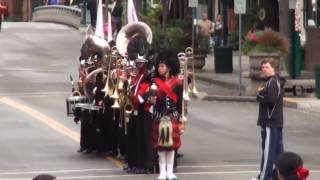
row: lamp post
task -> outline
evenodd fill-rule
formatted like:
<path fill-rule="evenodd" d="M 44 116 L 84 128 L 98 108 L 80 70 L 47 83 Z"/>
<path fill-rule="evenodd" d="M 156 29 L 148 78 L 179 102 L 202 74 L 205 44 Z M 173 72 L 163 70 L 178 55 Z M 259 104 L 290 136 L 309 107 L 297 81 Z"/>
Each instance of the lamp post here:
<path fill-rule="evenodd" d="M 87 0 L 82 0 L 82 20 L 81 24 L 85 26 L 86 24 L 86 18 L 87 4 Z"/>
<path fill-rule="evenodd" d="M 143 15 L 146 15 L 147 13 L 147 0 L 143 0 Z"/>

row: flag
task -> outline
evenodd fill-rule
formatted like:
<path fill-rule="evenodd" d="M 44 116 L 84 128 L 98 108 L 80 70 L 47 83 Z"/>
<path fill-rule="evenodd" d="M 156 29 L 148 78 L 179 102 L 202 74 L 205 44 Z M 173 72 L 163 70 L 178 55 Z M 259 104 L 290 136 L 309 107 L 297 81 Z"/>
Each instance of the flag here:
<path fill-rule="evenodd" d="M 108 12 L 108 28 L 107 26 L 108 30 L 107 39 L 108 42 L 112 41 L 112 29 L 111 14 L 109 10 Z"/>
<path fill-rule="evenodd" d="M 99 0 L 98 4 L 97 13 L 96 27 L 95 32 L 95 36 L 97 36 L 104 39 L 104 35 L 103 22 L 103 13 L 102 4 L 102 0 Z"/>
<path fill-rule="evenodd" d="M 138 22 L 138 19 L 135 8 L 133 1 L 134 0 L 128 0 L 127 14 L 128 16 L 128 24 L 134 22 Z"/>

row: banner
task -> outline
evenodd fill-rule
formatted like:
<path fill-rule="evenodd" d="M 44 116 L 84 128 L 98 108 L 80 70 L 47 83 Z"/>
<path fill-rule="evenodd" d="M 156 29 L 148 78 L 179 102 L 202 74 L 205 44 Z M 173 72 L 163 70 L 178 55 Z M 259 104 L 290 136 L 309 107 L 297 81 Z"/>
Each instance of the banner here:
<path fill-rule="evenodd" d="M 95 32 L 95 36 L 97 36 L 104 39 L 104 35 L 103 20 L 103 13 L 102 4 L 102 0 L 99 0 L 98 4 L 97 13 L 96 27 Z"/>
<path fill-rule="evenodd" d="M 112 29 L 111 14 L 109 10 L 108 12 L 108 28 L 107 26 L 108 30 L 107 39 L 108 42 L 112 41 L 113 37 L 112 39 Z"/>
<path fill-rule="evenodd" d="M 128 16 L 128 24 L 134 22 L 138 22 L 138 19 L 135 8 L 133 1 L 134 0 L 128 0 L 127 14 Z"/>

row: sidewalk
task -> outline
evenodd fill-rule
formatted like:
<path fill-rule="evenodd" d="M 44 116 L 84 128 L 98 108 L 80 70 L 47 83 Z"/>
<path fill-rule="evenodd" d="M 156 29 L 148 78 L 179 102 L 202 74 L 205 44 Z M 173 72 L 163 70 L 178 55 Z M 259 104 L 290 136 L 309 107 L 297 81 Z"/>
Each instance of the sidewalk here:
<path fill-rule="evenodd" d="M 213 54 L 209 54 L 206 59 L 206 63 L 202 70 L 196 70 L 195 74 L 197 82 L 202 81 L 202 85 L 196 84 L 198 91 L 204 91 L 207 95 L 203 98 L 207 100 L 240 101 L 244 101 L 255 102 L 255 97 L 251 96 L 239 96 L 239 57 L 237 52 L 234 52 L 233 59 L 233 73 L 224 73 L 219 74 L 215 73 L 214 66 L 214 59 Z M 290 107 L 310 112 L 315 112 L 320 113 L 320 101 L 315 97 L 314 93 L 306 96 L 300 97 L 295 97 L 288 93 L 284 99 L 284 103 L 286 107 Z M 243 93 L 245 88 L 250 85 L 250 79 L 245 77 L 248 77 L 249 71 L 249 60 L 247 56 L 242 56 L 242 84 L 241 88 Z M 308 79 L 309 78 L 313 76 L 308 75 Z"/>

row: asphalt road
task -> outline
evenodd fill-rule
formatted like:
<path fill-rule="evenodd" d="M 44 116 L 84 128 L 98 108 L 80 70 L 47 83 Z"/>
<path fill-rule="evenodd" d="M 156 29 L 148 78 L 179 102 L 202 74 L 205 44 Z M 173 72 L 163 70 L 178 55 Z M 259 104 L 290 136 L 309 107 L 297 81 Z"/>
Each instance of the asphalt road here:
<path fill-rule="evenodd" d="M 80 154 L 76 152 L 79 146 L 79 125 L 74 124 L 71 118 L 66 116 L 65 99 L 70 94 L 71 86 L 69 80 L 70 73 L 76 78 L 79 52 L 83 36 L 77 30 L 61 25 L 42 23 L 3 23 L 3 29 L 0 33 L 0 113 L 1 117 L 0 130 L 0 179 L 30 179 L 39 173 L 49 173 L 55 175 L 60 179 L 118 179 L 125 180 L 129 179 L 138 180 L 156 179 L 156 175 L 137 175 L 127 174 L 120 169 L 119 161 L 112 159 L 100 154 Z M 185 156 L 179 160 L 178 174 L 179 178 L 185 180 L 197 179 L 202 180 L 247 180 L 257 175 L 260 158 L 260 140 L 259 129 L 256 125 L 258 108 L 256 103 L 202 101 L 192 100 L 190 104 L 189 120 L 186 132 L 183 136 L 183 145 L 180 151 Z M 285 120 L 284 137 L 285 149 L 301 154 L 305 162 L 305 166 L 311 169 L 310 180 L 320 180 L 320 116 L 297 111 L 293 109 L 285 109 Z M 220 88 L 199 81 L 199 89 Z"/>

